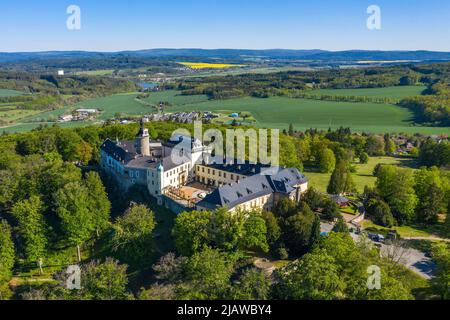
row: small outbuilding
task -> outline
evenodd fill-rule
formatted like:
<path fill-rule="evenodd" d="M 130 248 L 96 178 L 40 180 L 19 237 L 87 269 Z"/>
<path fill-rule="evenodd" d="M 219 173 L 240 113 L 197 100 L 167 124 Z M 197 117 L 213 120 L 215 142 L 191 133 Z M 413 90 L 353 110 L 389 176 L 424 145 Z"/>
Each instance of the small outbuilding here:
<path fill-rule="evenodd" d="M 344 208 L 348 207 L 350 203 L 349 199 L 343 196 L 338 195 L 334 195 L 330 198 L 342 208 Z"/>

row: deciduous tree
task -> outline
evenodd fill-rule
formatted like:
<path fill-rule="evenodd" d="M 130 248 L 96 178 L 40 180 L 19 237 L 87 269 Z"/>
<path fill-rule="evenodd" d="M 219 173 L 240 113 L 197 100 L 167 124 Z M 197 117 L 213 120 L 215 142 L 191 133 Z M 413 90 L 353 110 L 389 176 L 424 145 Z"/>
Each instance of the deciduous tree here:
<path fill-rule="evenodd" d="M 153 231 L 155 227 L 154 214 L 145 205 L 135 205 L 126 211 L 124 215 L 118 218 L 116 222 L 113 226 L 112 249 L 116 252 L 122 261 L 136 267 L 148 264 L 153 254 Z"/>
<path fill-rule="evenodd" d="M 174 237 L 176 247 L 179 253 L 186 256 L 189 256 L 201 249 L 204 245 L 208 243 L 208 226 L 210 222 L 211 212 L 207 211 L 193 211 L 189 212 L 183 212 L 176 217 L 172 233 Z"/>
<path fill-rule="evenodd" d="M 100 261 L 93 261 L 84 266 L 81 273 L 82 290 L 81 295 L 83 299 L 98 300 L 125 300 L 131 296 L 127 291 L 128 278 L 126 273 L 127 267 L 126 265 L 122 265 L 116 260 L 109 258 L 107 258 L 105 262 L 101 263 Z"/>
<path fill-rule="evenodd" d="M 28 199 L 19 201 L 15 204 L 12 209 L 13 216 L 18 220 L 18 228 L 19 234 L 23 242 L 24 251 L 27 261 L 37 263 L 45 257 L 48 241 L 46 237 L 46 226 L 42 210 L 42 203 L 39 197 L 33 196 Z"/>
<path fill-rule="evenodd" d="M 414 190 L 414 179 L 412 171 L 407 169 L 399 168 L 392 166 L 382 166 L 379 171 L 376 184 L 377 190 L 382 199 L 387 203 L 388 203 L 396 220 L 401 224 L 407 223 L 413 220 L 418 200 Z"/>

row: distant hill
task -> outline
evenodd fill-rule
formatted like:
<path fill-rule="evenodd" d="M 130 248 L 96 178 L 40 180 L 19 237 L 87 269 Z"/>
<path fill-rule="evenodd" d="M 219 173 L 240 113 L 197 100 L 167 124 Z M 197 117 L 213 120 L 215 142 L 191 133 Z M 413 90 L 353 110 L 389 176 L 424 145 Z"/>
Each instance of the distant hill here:
<path fill-rule="evenodd" d="M 416 51 L 365 51 L 361 50 L 339 51 L 335 52 L 320 50 L 293 50 L 281 49 L 259 50 L 233 49 L 150 49 L 148 50 L 112 52 L 63 51 L 33 52 L 3 53 L 0 52 L 0 63 L 39 60 L 61 59 L 68 58 L 100 58 L 126 56 L 139 58 L 152 57 L 197 57 L 220 58 L 233 59 L 247 57 L 259 57 L 271 59 L 290 59 L 305 60 L 328 61 L 343 61 L 347 62 L 358 61 L 391 61 L 395 60 L 434 61 L 450 61 L 450 52 Z"/>
<path fill-rule="evenodd" d="M 310 55 L 307 59 L 318 60 L 352 61 L 383 61 L 406 60 L 429 61 L 440 61 L 438 60 L 446 61 L 450 60 L 450 52 L 417 51 L 373 51 L 353 50 L 351 51 L 329 52 L 322 52 Z"/>

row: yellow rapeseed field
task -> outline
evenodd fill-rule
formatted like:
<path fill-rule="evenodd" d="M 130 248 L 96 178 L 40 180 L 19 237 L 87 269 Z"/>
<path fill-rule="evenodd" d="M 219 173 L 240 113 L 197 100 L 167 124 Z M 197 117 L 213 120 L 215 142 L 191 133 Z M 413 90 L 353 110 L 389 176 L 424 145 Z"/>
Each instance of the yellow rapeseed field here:
<path fill-rule="evenodd" d="M 244 67 L 244 65 L 229 64 L 211 63 L 204 63 L 184 62 L 179 62 L 179 64 L 180 64 L 193 69 L 222 69 L 236 67 Z"/>

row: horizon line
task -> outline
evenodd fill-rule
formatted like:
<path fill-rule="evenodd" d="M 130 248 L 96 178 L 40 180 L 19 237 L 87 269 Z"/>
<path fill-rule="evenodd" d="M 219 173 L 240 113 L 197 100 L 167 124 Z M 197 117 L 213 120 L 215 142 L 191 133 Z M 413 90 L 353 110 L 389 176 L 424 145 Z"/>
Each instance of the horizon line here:
<path fill-rule="evenodd" d="M 319 51 L 335 53 L 344 52 L 425 52 L 446 53 L 450 53 L 450 51 L 446 51 L 423 49 L 396 49 L 392 50 L 374 49 L 351 49 L 335 50 L 312 48 L 314 49 L 301 49 L 279 48 L 261 48 L 257 49 L 241 48 L 212 48 L 190 47 L 175 47 L 171 48 L 167 47 L 156 47 L 154 48 L 133 49 L 111 50 L 96 50 L 74 49 L 62 50 L 54 49 L 34 51 L 33 50 L 27 51 L 0 51 L 0 54 L 10 54 L 33 53 L 47 53 L 70 52 L 100 53 L 114 53 L 133 52 L 157 50 L 200 50 L 209 51 L 226 50 L 235 51 L 239 50 L 248 51 L 278 51 L 276 50 L 285 51 Z"/>

